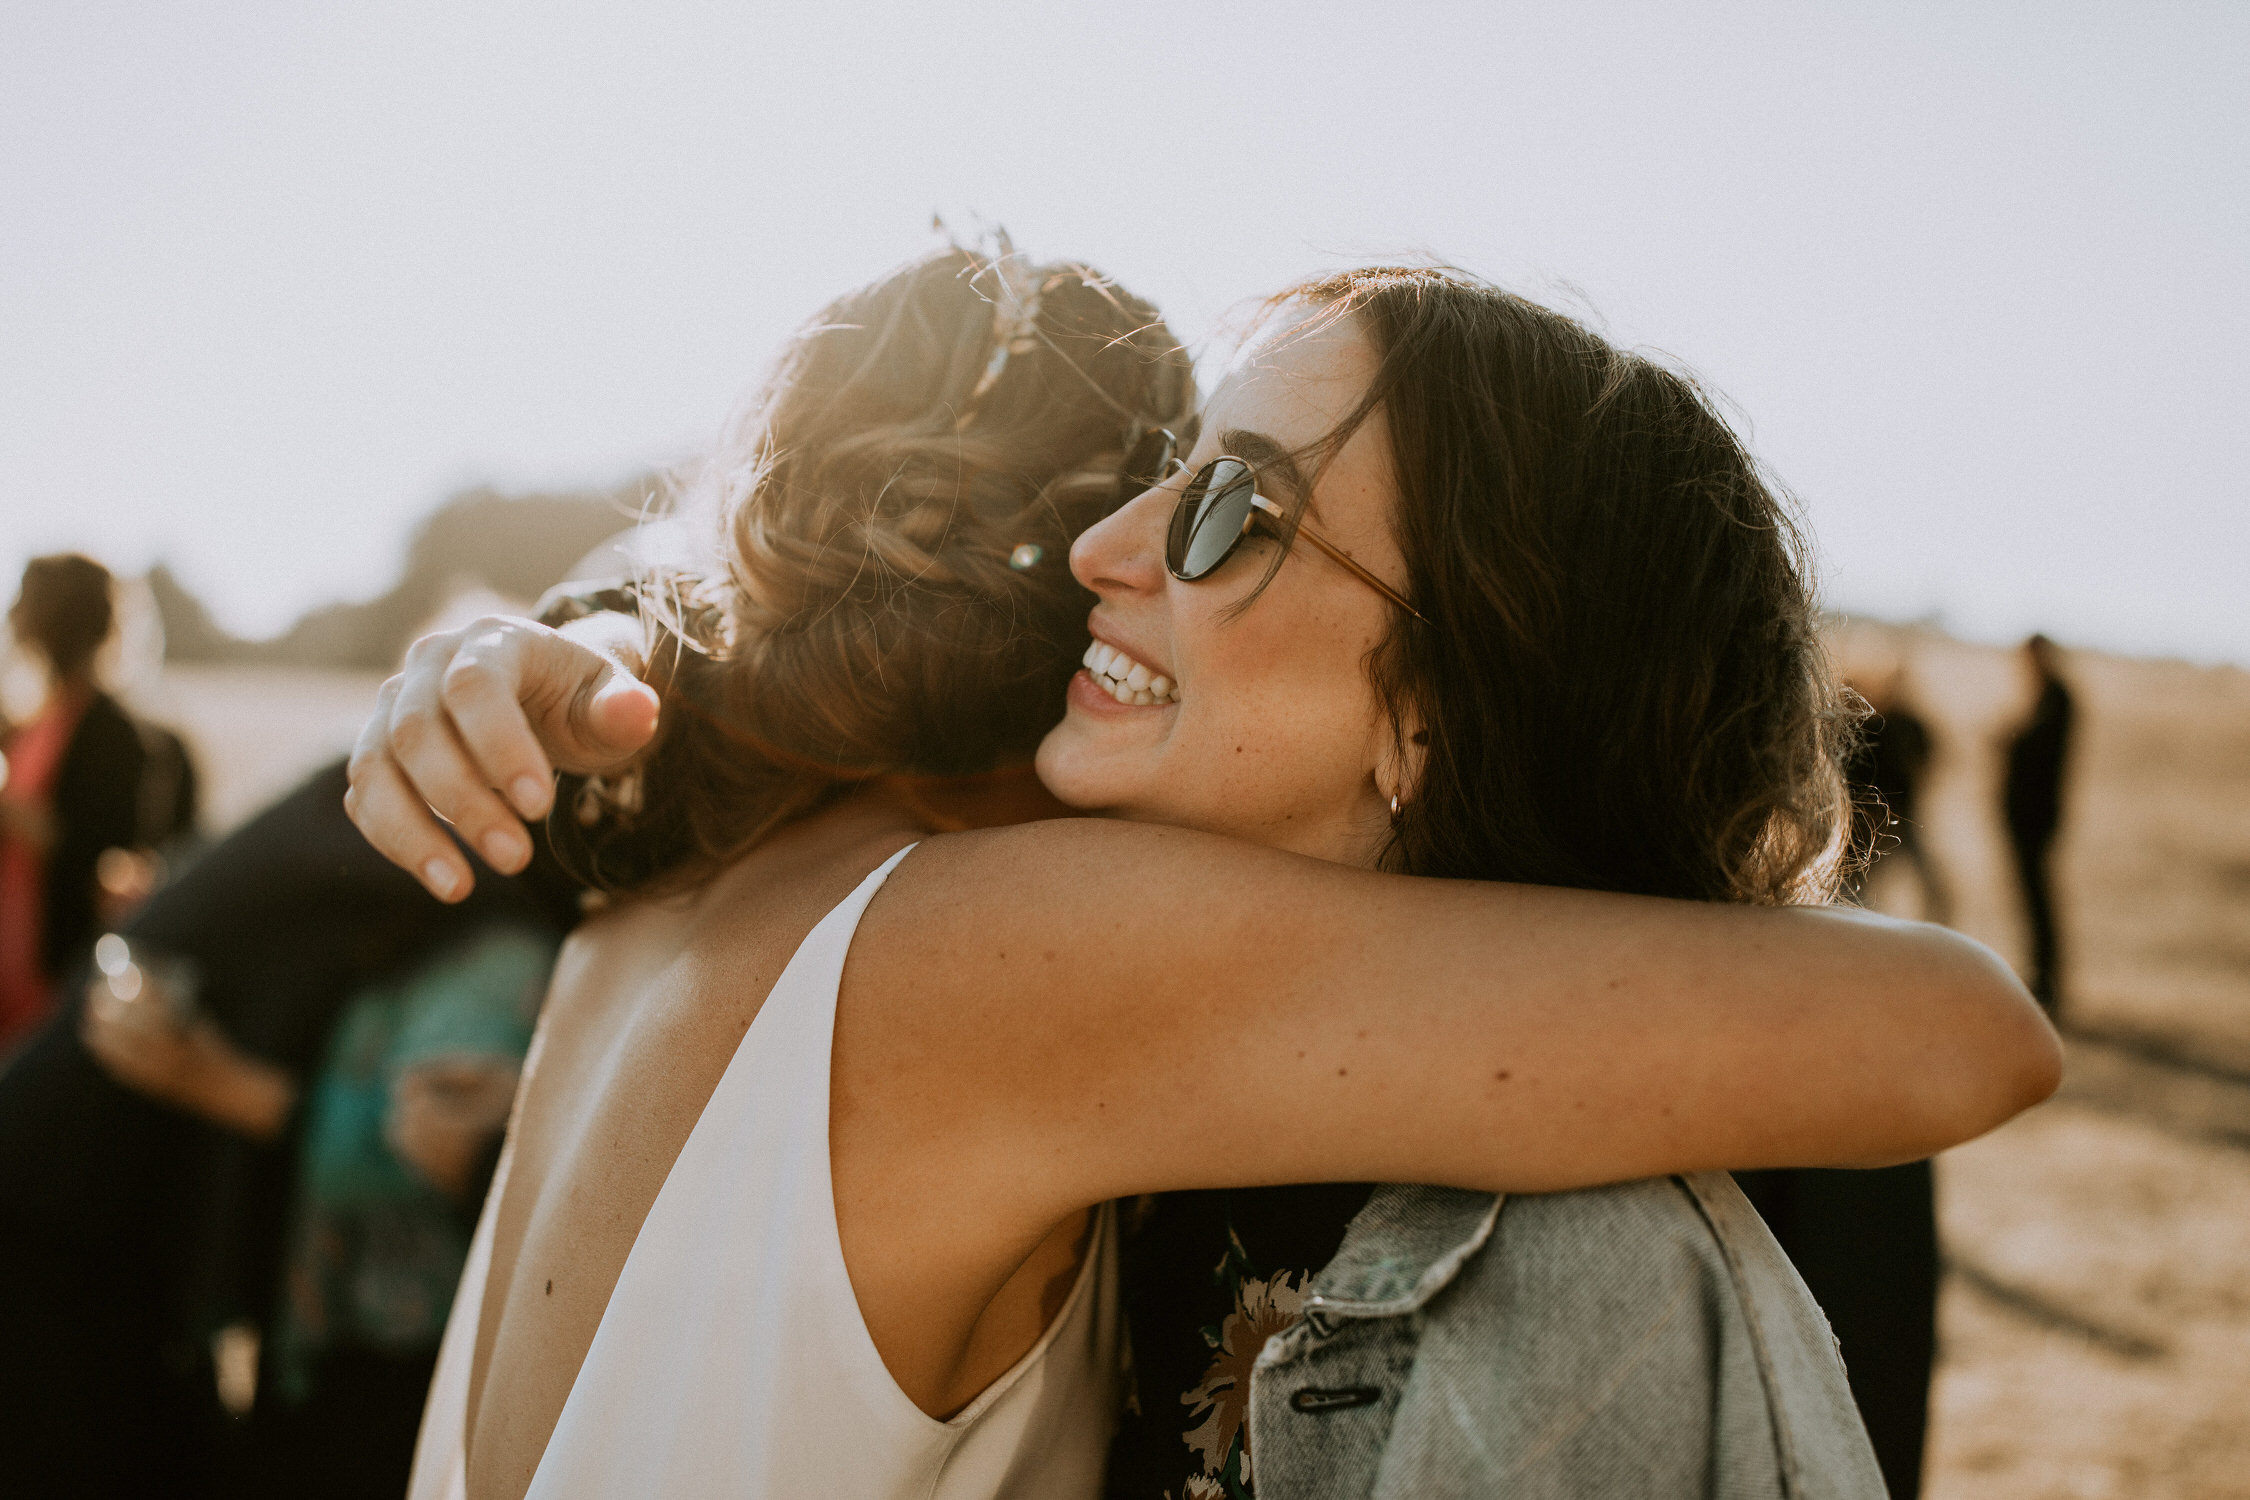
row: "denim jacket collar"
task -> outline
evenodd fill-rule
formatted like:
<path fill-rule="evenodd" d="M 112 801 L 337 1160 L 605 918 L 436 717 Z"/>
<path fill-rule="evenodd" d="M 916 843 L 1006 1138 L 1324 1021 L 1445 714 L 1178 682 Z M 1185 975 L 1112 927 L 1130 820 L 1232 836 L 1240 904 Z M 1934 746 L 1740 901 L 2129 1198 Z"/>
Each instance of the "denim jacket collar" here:
<path fill-rule="evenodd" d="M 1323 1332 L 1334 1320 L 1392 1317 L 1416 1311 L 1452 1281 L 1462 1267 L 1491 1237 L 1503 1200 L 1500 1195 L 1420 1186 L 1382 1185 L 1350 1224 L 1337 1254 L 1312 1281 L 1303 1307 L 1307 1322 Z"/>

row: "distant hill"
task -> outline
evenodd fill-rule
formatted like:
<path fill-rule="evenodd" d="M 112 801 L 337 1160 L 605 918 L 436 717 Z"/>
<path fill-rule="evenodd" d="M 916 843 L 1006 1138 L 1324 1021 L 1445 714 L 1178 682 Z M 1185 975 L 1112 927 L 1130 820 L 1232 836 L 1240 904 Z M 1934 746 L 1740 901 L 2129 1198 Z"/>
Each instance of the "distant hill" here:
<path fill-rule="evenodd" d="M 147 580 L 164 627 L 167 661 L 233 663 L 376 670 L 389 669 L 423 623 L 460 589 L 477 585 L 509 598 L 531 600 L 562 579 L 582 556 L 633 522 L 653 485 L 638 481 L 613 490 L 509 495 L 481 487 L 450 498 L 415 530 L 398 581 L 374 600 L 323 606 L 304 614 L 286 631 L 271 639 L 247 640 L 234 636 L 161 564 L 151 570 Z"/>

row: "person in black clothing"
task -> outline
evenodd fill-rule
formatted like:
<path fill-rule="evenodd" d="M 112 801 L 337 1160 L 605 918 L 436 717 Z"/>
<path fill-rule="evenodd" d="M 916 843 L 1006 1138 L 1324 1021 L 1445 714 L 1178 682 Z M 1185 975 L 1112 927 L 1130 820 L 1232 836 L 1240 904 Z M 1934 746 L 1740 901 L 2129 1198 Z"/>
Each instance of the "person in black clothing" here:
<path fill-rule="evenodd" d="M 346 780 L 341 762 L 324 769 L 216 846 L 151 899 L 122 929 L 135 954 L 158 954 L 193 966 L 199 1019 L 285 1091 L 267 1142 L 118 1082 L 84 1042 L 86 968 L 64 977 L 60 1009 L 0 1075 L 0 1443 L 9 1483 L 45 1497 L 211 1494 L 219 1421 L 208 1345 L 213 1330 L 238 1319 L 265 1322 L 278 1274 L 294 1148 L 290 1102 L 298 1082 L 314 1075 L 340 1006 L 371 983 L 406 972 L 458 937 L 500 920 L 561 930 L 575 914 L 575 888 L 544 863 L 514 880 L 482 874 L 470 900 L 447 907 L 368 847 L 342 809 Z"/>
<path fill-rule="evenodd" d="M 1928 1398 L 1936 1350 L 1936 1310 L 1940 1273 L 1932 1164 L 1926 1160 L 1873 1170 L 1774 1170 L 1734 1174 L 1824 1311 L 1842 1350 L 1849 1381 L 1893 1500 L 1912 1500 L 1920 1493 L 1926 1438 Z M 1906 705 L 1902 670 L 1893 670 L 1862 693 L 1872 710 L 1846 766 L 1853 811 L 1852 847 L 1861 859 L 1847 881 L 1846 895 L 1857 902 L 1875 865 L 1895 853 L 1907 855 L 1921 876 L 1929 920 L 1944 921 L 1950 895 L 1923 837 L 1918 814 L 1918 790 L 1933 754 L 1928 725 Z"/>
<path fill-rule="evenodd" d="M 1950 921 L 1950 889 L 1926 839 L 1918 811 L 1919 789 L 1933 757 L 1933 739 L 1926 721 L 1911 708 L 1904 693 L 1902 668 L 1862 693 L 1873 713 L 1861 725 L 1860 737 L 1845 770 L 1853 795 L 1853 846 L 1864 858 L 1848 878 L 1847 895 L 1859 901 L 1875 866 L 1896 854 L 1910 860 L 1922 885 L 1925 919 L 1941 923 Z"/>
<path fill-rule="evenodd" d="M 96 683 L 95 660 L 115 625 L 110 573 L 100 564 L 83 556 L 64 554 L 32 559 L 7 619 L 17 641 L 45 662 L 48 688 L 38 713 L 4 737 L 10 768 L 0 800 L 0 1056 L 34 1029 L 53 1007 L 56 983 L 87 952 L 98 933 L 98 863 L 106 850 L 136 843 L 145 760 L 144 742 L 129 715 Z"/>
<path fill-rule="evenodd" d="M 1892 1500 L 1913 1500 L 1920 1494 L 1926 1439 L 1928 1398 L 1936 1350 L 1936 1310 L 1940 1273 L 1932 1162 L 1926 1160 L 1868 1170 L 1803 1169 L 1736 1172 L 1735 1178 L 1772 1231 L 1827 1317 L 1841 1351 L 1850 1384 Z"/>
<path fill-rule="evenodd" d="M 2020 882 L 2029 937 L 2029 989 L 2051 1016 L 2060 1014 L 2060 943 L 2052 886 L 2051 850 L 2061 822 L 2063 793 L 2075 718 L 2074 697 L 2060 674 L 2060 650 L 2050 638 L 2036 633 L 2023 644 L 2023 658 L 2038 687 L 2031 713 L 2007 744 L 2003 812 Z"/>

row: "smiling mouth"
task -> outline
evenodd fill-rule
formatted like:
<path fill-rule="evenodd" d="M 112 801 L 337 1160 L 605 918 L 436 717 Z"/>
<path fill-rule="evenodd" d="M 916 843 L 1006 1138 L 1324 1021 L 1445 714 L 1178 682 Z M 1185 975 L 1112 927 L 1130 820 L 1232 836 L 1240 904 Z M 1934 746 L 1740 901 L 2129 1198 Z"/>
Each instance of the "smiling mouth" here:
<path fill-rule="evenodd" d="M 1092 681 L 1120 703 L 1137 706 L 1151 706 L 1179 702 L 1177 686 L 1169 679 L 1113 647 L 1095 640 L 1081 659 Z"/>

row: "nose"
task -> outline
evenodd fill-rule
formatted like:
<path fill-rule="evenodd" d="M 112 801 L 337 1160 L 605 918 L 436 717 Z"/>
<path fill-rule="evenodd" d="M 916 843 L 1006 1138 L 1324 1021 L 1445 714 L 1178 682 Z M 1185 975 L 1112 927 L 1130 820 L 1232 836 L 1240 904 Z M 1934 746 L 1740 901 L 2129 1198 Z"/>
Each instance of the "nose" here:
<path fill-rule="evenodd" d="M 1071 548 L 1070 563 L 1074 577 L 1104 600 L 1124 594 L 1157 592 L 1164 587 L 1163 544 L 1165 527 L 1177 495 L 1175 489 L 1160 484 L 1147 490 L 1080 535 Z"/>

